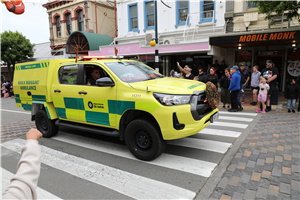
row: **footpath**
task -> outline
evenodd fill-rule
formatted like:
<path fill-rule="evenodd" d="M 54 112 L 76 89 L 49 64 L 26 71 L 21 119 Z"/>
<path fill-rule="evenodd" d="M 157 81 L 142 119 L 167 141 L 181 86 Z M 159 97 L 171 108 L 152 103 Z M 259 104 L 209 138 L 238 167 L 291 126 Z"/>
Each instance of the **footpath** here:
<path fill-rule="evenodd" d="M 300 112 L 292 113 L 287 113 L 286 102 L 282 96 L 277 106 L 272 106 L 272 111 L 264 114 L 259 114 L 257 124 L 253 127 L 249 127 L 249 132 L 245 134 L 235 141 L 234 145 L 227 153 L 218 167 L 198 194 L 196 199 L 223 200 L 239 200 L 244 199 L 248 200 L 253 199 L 257 200 L 261 199 L 274 200 L 281 199 L 285 200 L 290 199 L 300 200 L 300 194 Z M 251 95 L 247 94 L 244 106 L 244 110 L 252 111 L 258 108 L 249 104 L 251 101 Z"/>

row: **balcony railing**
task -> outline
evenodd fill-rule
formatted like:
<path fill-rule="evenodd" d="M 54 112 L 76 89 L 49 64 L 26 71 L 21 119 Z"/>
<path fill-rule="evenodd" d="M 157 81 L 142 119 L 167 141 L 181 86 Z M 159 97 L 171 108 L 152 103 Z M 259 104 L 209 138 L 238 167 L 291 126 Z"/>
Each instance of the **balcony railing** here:
<path fill-rule="evenodd" d="M 209 26 L 209 29 L 212 28 L 212 32 L 215 33 L 215 20 L 216 12 L 215 10 L 211 10 L 209 11 L 197 12 L 188 14 L 187 17 L 183 34 L 184 41 L 186 41 L 191 35 L 192 39 L 192 41 L 195 39 L 195 35 L 197 35 L 199 31 L 200 27 L 202 29 L 204 28 L 202 27 Z M 189 32 L 193 31 L 192 32 L 192 33 Z"/>

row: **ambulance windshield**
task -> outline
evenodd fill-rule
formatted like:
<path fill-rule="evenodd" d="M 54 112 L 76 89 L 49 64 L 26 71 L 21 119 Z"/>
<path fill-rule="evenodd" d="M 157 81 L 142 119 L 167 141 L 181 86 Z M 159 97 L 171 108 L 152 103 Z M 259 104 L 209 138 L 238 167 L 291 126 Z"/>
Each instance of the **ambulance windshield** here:
<path fill-rule="evenodd" d="M 105 65 L 109 68 L 123 81 L 127 83 L 137 82 L 142 81 L 153 79 L 165 77 L 156 71 L 142 63 L 138 62 L 111 62 L 109 63 L 105 63 Z"/>

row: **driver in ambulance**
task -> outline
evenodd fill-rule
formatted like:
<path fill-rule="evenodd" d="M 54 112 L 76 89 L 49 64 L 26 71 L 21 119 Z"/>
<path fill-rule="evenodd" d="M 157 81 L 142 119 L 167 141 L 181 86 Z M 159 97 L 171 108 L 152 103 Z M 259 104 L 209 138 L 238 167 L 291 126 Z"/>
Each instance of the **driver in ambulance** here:
<path fill-rule="evenodd" d="M 98 68 L 94 68 L 91 74 L 91 76 L 89 80 L 88 81 L 87 85 L 96 85 L 96 80 L 100 78 L 100 70 Z"/>

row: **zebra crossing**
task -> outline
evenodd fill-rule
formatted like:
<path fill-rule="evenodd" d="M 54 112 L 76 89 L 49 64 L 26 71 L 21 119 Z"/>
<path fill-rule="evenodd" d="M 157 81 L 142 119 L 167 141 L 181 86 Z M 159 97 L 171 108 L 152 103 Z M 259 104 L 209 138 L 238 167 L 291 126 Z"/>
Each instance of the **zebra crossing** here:
<path fill-rule="evenodd" d="M 49 139 L 41 138 L 40 143 L 42 152 L 41 157 L 42 164 L 40 177 L 37 191 L 39 199 L 153 199 L 193 199 L 199 190 L 213 172 L 224 155 L 235 141 L 255 118 L 258 114 L 244 112 L 232 113 L 220 111 L 220 119 L 197 134 L 190 137 L 176 140 L 168 141 L 167 149 L 160 157 L 153 161 L 149 162 L 138 160 L 130 153 L 124 143 L 114 140 L 100 139 L 95 136 L 90 137 L 85 134 L 75 130 L 67 129 L 62 129 L 56 136 Z M 18 138 L 1 144 L 2 148 L 2 193 L 8 185 L 10 179 L 15 172 L 18 159 L 20 158 L 21 150 L 25 143 L 25 139 Z"/>

